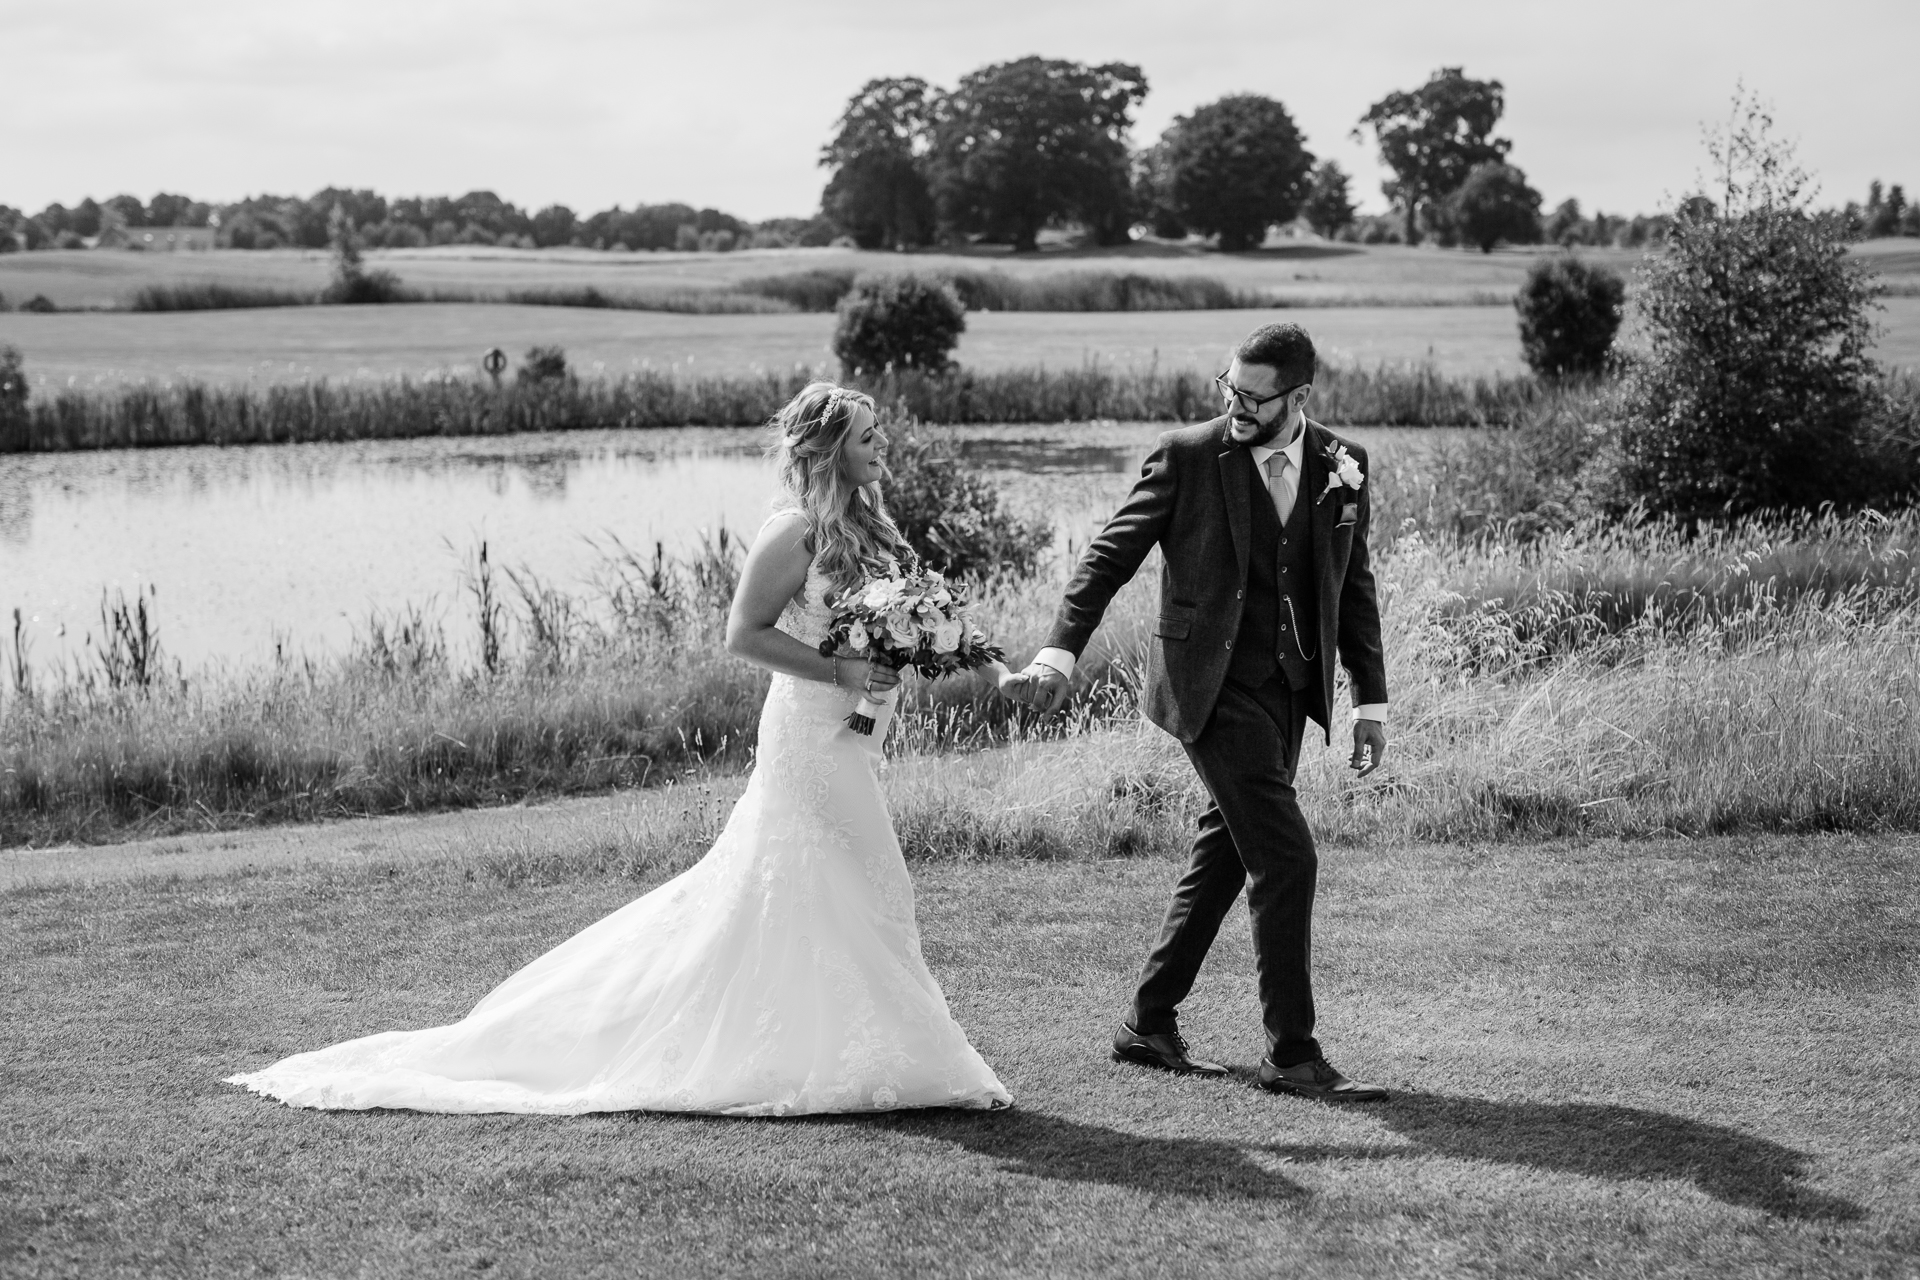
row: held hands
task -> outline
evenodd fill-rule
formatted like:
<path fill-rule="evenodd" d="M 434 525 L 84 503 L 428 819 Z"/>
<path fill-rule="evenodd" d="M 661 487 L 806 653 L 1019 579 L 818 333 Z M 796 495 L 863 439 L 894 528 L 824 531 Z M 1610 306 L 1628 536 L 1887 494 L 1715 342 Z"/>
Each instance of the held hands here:
<path fill-rule="evenodd" d="M 1349 761 L 1349 767 L 1358 771 L 1358 777 L 1365 777 L 1377 769 L 1382 762 L 1386 751 L 1387 743 L 1383 725 L 1378 720 L 1358 719 L 1353 724 L 1354 749 Z"/>
<path fill-rule="evenodd" d="M 1018 678 L 1026 682 L 1026 703 L 1045 713 L 1052 713 L 1063 709 L 1071 696 L 1071 683 L 1068 677 L 1049 665 L 1036 661 L 1029 665 Z"/>

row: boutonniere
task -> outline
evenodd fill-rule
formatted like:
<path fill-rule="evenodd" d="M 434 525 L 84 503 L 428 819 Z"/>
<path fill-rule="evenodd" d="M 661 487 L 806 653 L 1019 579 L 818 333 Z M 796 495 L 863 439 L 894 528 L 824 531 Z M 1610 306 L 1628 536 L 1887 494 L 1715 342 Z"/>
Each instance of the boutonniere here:
<path fill-rule="evenodd" d="M 1365 476 L 1358 463 L 1343 445 L 1336 444 L 1326 449 L 1323 455 L 1328 473 L 1326 485 L 1315 503 L 1323 502 L 1334 490 L 1344 488 L 1356 495 L 1365 482 Z M 1337 525 L 1342 527 L 1356 523 L 1358 513 L 1357 502 L 1349 500 L 1342 503 Z"/>

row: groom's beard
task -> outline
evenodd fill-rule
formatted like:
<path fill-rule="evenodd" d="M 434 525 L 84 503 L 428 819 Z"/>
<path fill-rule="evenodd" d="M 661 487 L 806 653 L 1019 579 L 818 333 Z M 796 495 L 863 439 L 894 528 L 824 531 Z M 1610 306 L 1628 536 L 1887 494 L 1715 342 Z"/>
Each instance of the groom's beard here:
<path fill-rule="evenodd" d="M 1288 414 L 1279 415 L 1272 422 L 1262 425 L 1255 418 L 1234 414 L 1229 425 L 1229 434 L 1234 441 L 1249 447 L 1267 445 L 1280 435 L 1290 418 Z"/>

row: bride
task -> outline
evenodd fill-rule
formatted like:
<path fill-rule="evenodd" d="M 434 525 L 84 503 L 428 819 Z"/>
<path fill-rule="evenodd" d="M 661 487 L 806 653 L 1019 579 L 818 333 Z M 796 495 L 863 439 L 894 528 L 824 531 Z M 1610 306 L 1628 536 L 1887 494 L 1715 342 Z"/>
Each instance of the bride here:
<path fill-rule="evenodd" d="M 774 1115 L 932 1107 L 992 1108 L 1010 1105 L 1010 1095 L 958 1026 L 920 953 L 912 888 L 874 769 L 892 707 L 869 737 L 853 733 L 844 720 L 863 693 L 892 691 L 900 677 L 885 665 L 820 655 L 831 594 L 854 586 L 889 559 L 912 556 L 879 497 L 885 442 L 869 397 L 823 381 L 807 386 L 774 419 L 781 498 L 748 554 L 727 625 L 728 650 L 773 672 L 760 723 L 756 763 L 746 789 L 714 847 L 691 869 L 578 933 L 504 980 L 459 1023 L 423 1030 L 386 1032 L 291 1057 L 228 1081 L 302 1108 L 570 1114 L 638 1110 Z M 1000 692 L 1014 697 L 1021 678 L 995 664 Z"/>

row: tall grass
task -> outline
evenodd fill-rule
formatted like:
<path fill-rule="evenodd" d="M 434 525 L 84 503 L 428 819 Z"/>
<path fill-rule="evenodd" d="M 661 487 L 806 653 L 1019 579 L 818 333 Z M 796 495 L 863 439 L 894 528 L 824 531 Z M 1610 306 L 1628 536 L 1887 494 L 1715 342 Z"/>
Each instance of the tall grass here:
<path fill-rule="evenodd" d="M 749 758 L 767 677 L 724 653 L 724 619 L 738 575 L 739 543 L 722 533 L 685 561 L 609 543 L 590 587 L 567 594 L 522 569 L 498 567 L 497 549 L 478 547 L 469 562 L 465 597 L 454 616 L 410 608 L 364 621 L 349 654 L 338 660 L 303 660 L 281 650 L 268 667 L 135 681 L 103 658 L 92 665 L 34 673 L 15 639 L 22 688 L 0 707 L 0 845 L 93 839 L 139 831 L 436 809 L 667 780 L 690 768 L 737 767 Z M 1131 704 L 1119 668 L 1106 676 L 1096 656 L 1094 692 L 1080 721 L 1043 726 L 974 677 L 914 689 L 903 706 L 898 740 L 922 751 L 986 745 L 1019 733 L 1057 734 Z M 1030 585 L 989 589 L 981 611 L 1007 634 L 1038 635 L 1051 611 L 1042 592 Z"/>
<path fill-rule="evenodd" d="M 33 400 L 25 420 L 0 430 L 0 453 L 201 444 L 251 444 L 494 434 L 580 429 L 761 425 L 821 369 L 694 377 L 663 371 L 645 371 L 608 379 L 570 378 L 496 388 L 475 378 L 401 379 L 379 383 L 307 383 L 258 386 L 186 382 L 53 392 Z M 950 424 L 1108 420 L 1194 422 L 1217 414 L 1220 402 L 1208 371 L 1125 369 L 1089 364 L 1069 369 L 1032 368 L 931 375 L 910 370 L 863 380 L 863 387 L 897 412 L 931 423 Z M 1428 367 L 1383 366 L 1373 369 L 1324 369 L 1316 388 L 1316 416 L 1332 424 L 1431 426 L 1509 425 L 1552 406 L 1585 413 L 1590 392 L 1552 387 L 1528 377 L 1449 378 Z"/>
<path fill-rule="evenodd" d="M 1302 791 L 1329 839 L 1840 828 L 1920 828 L 1920 597 L 1911 565 L 1920 512 L 1774 525 L 1751 522 L 1701 542 L 1668 527 L 1584 528 L 1519 549 L 1409 531 L 1381 538 L 1379 561 L 1393 706 L 1389 765 L 1375 782 L 1353 784 L 1335 753 L 1309 746 Z M 687 561 L 612 545 L 591 587 L 566 593 L 518 569 L 482 584 L 476 562 L 467 599 L 449 616 L 412 610 L 368 620 L 347 657 L 115 684 L 96 669 L 22 673 L 0 712 L 0 844 L 479 804 L 670 779 L 689 769 L 741 767 L 749 757 L 766 677 L 722 653 L 721 634 L 739 548 L 716 540 Z M 1151 565 L 1118 599 L 1082 664 L 1083 689 L 1071 715 L 1049 722 L 996 699 L 983 680 L 953 679 L 909 691 L 889 748 L 898 756 L 953 758 L 924 772 L 901 819 L 904 836 L 968 829 L 973 853 L 1054 856 L 1090 848 L 1120 853 L 1179 844 L 1201 796 L 1176 743 L 1137 724 L 1136 695 L 1154 612 Z M 990 583 L 979 608 L 1017 661 L 1044 639 L 1071 553 L 1031 578 Z"/>
<path fill-rule="evenodd" d="M 995 270 L 943 269 L 925 273 L 951 284 L 969 310 L 1041 312 L 1120 312 L 1388 306 L 1508 305 L 1512 294 L 1484 290 L 1438 295 L 1428 292 L 1344 290 L 1337 293 L 1289 293 L 1285 290 L 1237 288 L 1215 277 L 1084 270 L 1026 278 Z M 726 286 L 675 288 L 604 288 L 594 285 L 496 289 L 450 286 L 415 287 L 397 284 L 372 301 L 394 303 L 499 304 L 629 310 L 693 314 L 767 314 L 833 312 L 861 273 L 849 268 L 822 268 L 743 278 Z M 124 305 L 131 311 L 156 312 L 319 305 L 333 300 L 323 292 L 208 283 L 144 285 Z"/>

